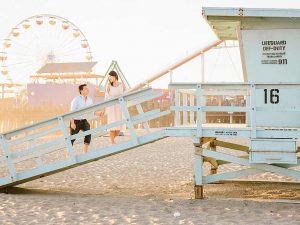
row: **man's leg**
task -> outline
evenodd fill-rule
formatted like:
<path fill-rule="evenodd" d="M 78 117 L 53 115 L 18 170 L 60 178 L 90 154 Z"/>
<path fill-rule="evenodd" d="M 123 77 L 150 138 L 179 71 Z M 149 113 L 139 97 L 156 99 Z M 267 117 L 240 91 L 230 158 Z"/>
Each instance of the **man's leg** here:
<path fill-rule="evenodd" d="M 79 133 L 79 132 L 81 128 L 79 125 L 79 123 L 75 122 L 76 128 L 74 129 L 71 128 L 71 123 L 70 126 L 70 135 L 73 135 Z M 73 143 L 74 143 L 76 139 L 72 139 L 74 140 L 71 140 L 71 141 L 73 147 Z"/>
<path fill-rule="evenodd" d="M 86 135 L 84 139 L 83 152 L 86 153 L 87 153 L 89 145 L 91 141 L 91 134 L 87 135 Z M 83 125 L 82 128 L 83 131 L 87 131 L 90 130 L 90 125 L 88 121 L 86 120 L 85 120 Z"/>
<path fill-rule="evenodd" d="M 115 141 L 115 132 L 116 131 L 112 130 L 108 133 L 110 133 L 110 139 L 112 144 L 116 144 Z"/>

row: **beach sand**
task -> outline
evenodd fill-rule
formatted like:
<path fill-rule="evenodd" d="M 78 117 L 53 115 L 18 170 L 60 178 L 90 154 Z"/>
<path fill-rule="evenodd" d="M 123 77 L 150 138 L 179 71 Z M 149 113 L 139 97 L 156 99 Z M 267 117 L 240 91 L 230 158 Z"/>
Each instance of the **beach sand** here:
<path fill-rule="evenodd" d="M 193 167 L 194 147 L 190 138 L 167 138 L 162 140 L 84 165 L 56 174 L 23 184 L 10 190 L 10 194 L 0 193 L 0 224 L 257 224 L 300 224 L 300 183 L 296 180 L 269 173 L 265 173 L 249 177 L 248 180 L 267 180 L 273 182 L 248 182 L 244 181 L 226 182 L 222 184 L 212 184 L 204 186 L 205 200 L 194 200 Z M 219 172 L 232 171 L 242 167 L 237 165 L 228 164 L 219 168 Z M 101 137 L 97 142 L 104 146 L 109 144 L 107 137 Z M 205 164 L 205 173 L 209 172 L 209 165 Z M 129 137 L 118 137 L 118 142 Z M 296 183 L 286 183 L 282 181 L 292 181 Z M 79 151 L 82 146 L 77 146 Z"/>

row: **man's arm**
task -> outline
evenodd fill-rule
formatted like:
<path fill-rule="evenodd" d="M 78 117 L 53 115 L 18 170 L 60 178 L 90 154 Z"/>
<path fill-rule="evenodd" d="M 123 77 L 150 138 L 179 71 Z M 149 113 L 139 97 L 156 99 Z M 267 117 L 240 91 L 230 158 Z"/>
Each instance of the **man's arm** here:
<path fill-rule="evenodd" d="M 77 102 L 75 98 L 74 98 L 71 103 L 71 108 L 70 109 L 71 111 L 75 111 L 77 108 Z M 72 119 L 71 117 L 70 123 L 71 121 L 71 128 L 75 130 L 76 128 L 75 122 L 73 117 Z"/>

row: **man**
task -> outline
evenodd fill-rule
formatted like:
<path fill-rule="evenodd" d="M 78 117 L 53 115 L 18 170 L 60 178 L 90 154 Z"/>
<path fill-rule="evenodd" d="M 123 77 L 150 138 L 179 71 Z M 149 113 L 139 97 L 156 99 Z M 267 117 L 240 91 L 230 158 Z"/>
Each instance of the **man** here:
<path fill-rule="evenodd" d="M 81 84 L 83 85 L 79 85 L 78 90 L 80 95 L 76 97 L 72 100 L 71 107 L 71 111 L 75 111 L 88 106 L 92 105 L 93 103 L 92 99 L 89 96 L 88 98 L 89 90 L 86 84 Z M 90 130 L 90 125 L 88 121 L 87 120 L 87 115 L 81 115 L 71 119 L 70 129 L 71 127 L 70 134 L 73 135 L 79 133 L 80 130 L 85 131 Z M 89 145 L 91 141 L 91 135 L 86 135 L 84 139 L 83 152 L 87 153 Z M 71 140 L 72 146 L 75 140 L 76 139 L 72 139 L 74 140 Z"/>

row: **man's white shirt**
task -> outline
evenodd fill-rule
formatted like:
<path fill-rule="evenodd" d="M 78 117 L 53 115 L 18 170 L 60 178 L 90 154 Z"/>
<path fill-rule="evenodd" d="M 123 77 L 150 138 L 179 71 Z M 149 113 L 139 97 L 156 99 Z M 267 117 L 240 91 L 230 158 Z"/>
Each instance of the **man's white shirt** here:
<path fill-rule="evenodd" d="M 71 105 L 71 111 L 75 111 L 89 106 L 93 104 L 93 100 L 89 97 L 85 97 L 81 95 L 79 95 L 72 100 Z M 79 115 L 73 118 L 73 119 L 77 120 L 88 119 L 89 115 L 90 116 L 92 115 L 82 114 L 84 115 Z"/>

